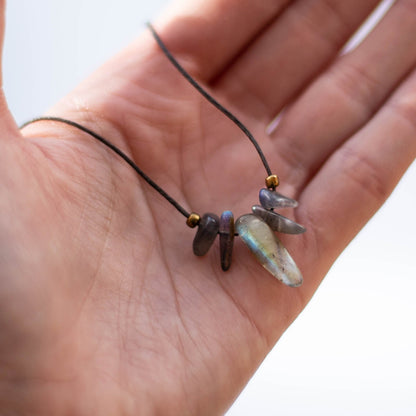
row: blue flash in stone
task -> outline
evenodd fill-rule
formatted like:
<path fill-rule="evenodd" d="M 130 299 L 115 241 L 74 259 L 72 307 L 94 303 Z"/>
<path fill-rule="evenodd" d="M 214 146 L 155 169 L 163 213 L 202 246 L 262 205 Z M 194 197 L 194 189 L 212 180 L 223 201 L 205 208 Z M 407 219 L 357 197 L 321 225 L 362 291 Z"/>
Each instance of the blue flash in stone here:
<path fill-rule="evenodd" d="M 248 247 L 263 267 L 267 270 L 280 281 L 289 286 L 294 287 L 300 286 L 303 281 L 302 275 L 291 256 L 266 223 L 256 216 L 251 214 L 240 216 L 236 222 L 236 230 L 243 241 Z"/>

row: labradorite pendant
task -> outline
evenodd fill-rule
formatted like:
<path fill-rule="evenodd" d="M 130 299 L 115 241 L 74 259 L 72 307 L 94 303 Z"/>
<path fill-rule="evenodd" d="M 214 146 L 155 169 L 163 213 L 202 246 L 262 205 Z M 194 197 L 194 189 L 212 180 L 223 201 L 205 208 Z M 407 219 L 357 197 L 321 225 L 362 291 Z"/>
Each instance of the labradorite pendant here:
<path fill-rule="evenodd" d="M 222 270 L 226 271 L 230 268 L 232 255 L 234 235 L 238 235 L 248 247 L 262 266 L 280 281 L 289 286 L 294 287 L 301 286 L 303 279 L 302 274 L 286 249 L 274 233 L 274 231 L 289 234 L 300 234 L 306 231 L 303 226 L 275 212 L 274 208 L 293 208 L 298 205 L 297 201 L 286 197 L 273 190 L 261 189 L 259 195 L 260 204 L 252 207 L 252 214 L 243 215 L 234 223 L 234 218 L 231 211 L 224 211 L 220 219 L 214 214 L 205 214 L 200 219 L 198 214 L 193 214 L 198 228 L 193 245 L 194 254 L 198 256 L 205 255 L 213 243 L 217 234 L 219 234 L 220 244 L 220 257 Z"/>
<path fill-rule="evenodd" d="M 251 214 L 240 216 L 236 222 L 236 230 L 243 241 L 248 247 L 263 267 L 279 280 L 285 284 L 292 287 L 296 287 L 301 285 L 303 281 L 302 275 L 289 253 L 267 224 L 259 218 Z"/>

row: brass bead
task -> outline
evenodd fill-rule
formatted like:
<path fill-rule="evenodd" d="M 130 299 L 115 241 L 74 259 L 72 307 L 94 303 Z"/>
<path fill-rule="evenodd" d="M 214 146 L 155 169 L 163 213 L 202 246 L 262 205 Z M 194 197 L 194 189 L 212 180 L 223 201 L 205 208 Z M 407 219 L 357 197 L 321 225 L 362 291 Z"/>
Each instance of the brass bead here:
<path fill-rule="evenodd" d="M 191 215 L 187 218 L 186 224 L 191 228 L 195 228 L 199 223 L 201 218 L 199 214 L 193 212 L 193 213 L 189 214 Z"/>
<path fill-rule="evenodd" d="M 268 188 L 276 188 L 279 184 L 279 179 L 277 175 L 269 175 L 271 176 L 267 177 L 265 181 L 267 189 Z"/>

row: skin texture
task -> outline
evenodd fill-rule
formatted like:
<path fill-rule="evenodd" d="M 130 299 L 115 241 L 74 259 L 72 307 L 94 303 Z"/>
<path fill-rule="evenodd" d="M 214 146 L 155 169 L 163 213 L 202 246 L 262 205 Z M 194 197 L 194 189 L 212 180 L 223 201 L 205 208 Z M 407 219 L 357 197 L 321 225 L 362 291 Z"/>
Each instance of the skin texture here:
<path fill-rule="evenodd" d="M 355 51 L 339 56 L 340 49 L 378 2 L 366 0 L 300 0 L 296 1 L 200 0 L 179 2 L 154 24 L 160 35 L 180 62 L 251 129 L 281 180 L 279 192 L 299 200 L 298 209 L 284 213 L 307 227 L 307 233 L 282 239 L 304 274 L 304 285 L 296 289 L 285 287 L 260 267 L 237 238 L 233 263 L 227 274 L 221 270 L 217 245 L 204 258 L 193 257 L 191 244 L 195 231 L 186 227 L 182 216 L 104 146 L 72 128 L 46 121 L 19 131 L 2 95 L 0 99 L 0 329 L 0 406 L 2 414 L 61 415 L 216 415 L 226 411 L 271 348 L 306 305 L 335 259 L 386 199 L 416 155 L 416 2 L 399 0 L 369 37 Z M 232 210 L 236 218 L 250 211 L 266 176 L 256 154 L 241 132 L 197 94 L 167 61 L 148 32 L 144 35 L 95 73 L 48 113 L 78 121 L 104 136 L 129 154 L 138 165 L 188 209 L 202 213 Z M 269 135 L 265 133 L 270 121 L 285 108 L 278 127 Z M 0 0 L 1 15 L 4 19 L 4 0 Z"/>

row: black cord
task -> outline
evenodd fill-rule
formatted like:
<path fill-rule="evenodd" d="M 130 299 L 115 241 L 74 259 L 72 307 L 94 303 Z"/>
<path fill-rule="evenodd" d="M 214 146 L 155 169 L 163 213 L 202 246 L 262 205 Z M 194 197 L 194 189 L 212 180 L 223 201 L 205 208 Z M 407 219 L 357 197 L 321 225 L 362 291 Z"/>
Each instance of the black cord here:
<path fill-rule="evenodd" d="M 76 128 L 88 134 L 102 143 L 109 148 L 119 156 L 135 170 L 145 181 L 165 198 L 169 202 L 182 214 L 187 218 L 191 215 L 181 205 L 157 184 L 136 165 L 126 154 L 106 139 L 93 131 L 73 121 L 58 117 L 46 116 L 35 118 L 25 123 L 20 127 L 23 128 L 30 124 L 41 121 L 52 121 L 66 124 Z"/>
<path fill-rule="evenodd" d="M 215 107 L 239 127 L 245 134 L 252 143 L 260 157 L 268 176 L 272 176 L 272 172 L 264 154 L 260 146 L 251 133 L 240 120 L 224 107 L 205 90 L 178 62 L 167 48 L 151 24 L 150 22 L 146 24 L 154 37 L 160 48 L 169 60 L 190 84 L 205 98 Z"/>
<path fill-rule="evenodd" d="M 52 121 L 66 124 L 82 131 L 99 141 L 110 149 L 120 157 L 128 164 L 153 188 L 178 210 L 178 211 L 188 219 L 191 214 L 186 210 L 162 188 L 147 175 L 122 151 L 106 139 L 93 131 L 73 121 L 59 117 L 47 116 L 35 118 L 23 124 L 21 128 L 33 123 L 41 121 Z M 246 135 L 252 143 L 257 151 L 266 170 L 268 175 L 272 175 L 269 165 L 258 143 L 246 127 L 230 112 L 219 103 L 192 78 L 176 60 L 164 44 L 156 32 L 152 25 L 148 22 L 148 27 L 162 51 L 176 68 L 195 89 L 199 92 L 213 105 L 238 126 Z"/>

